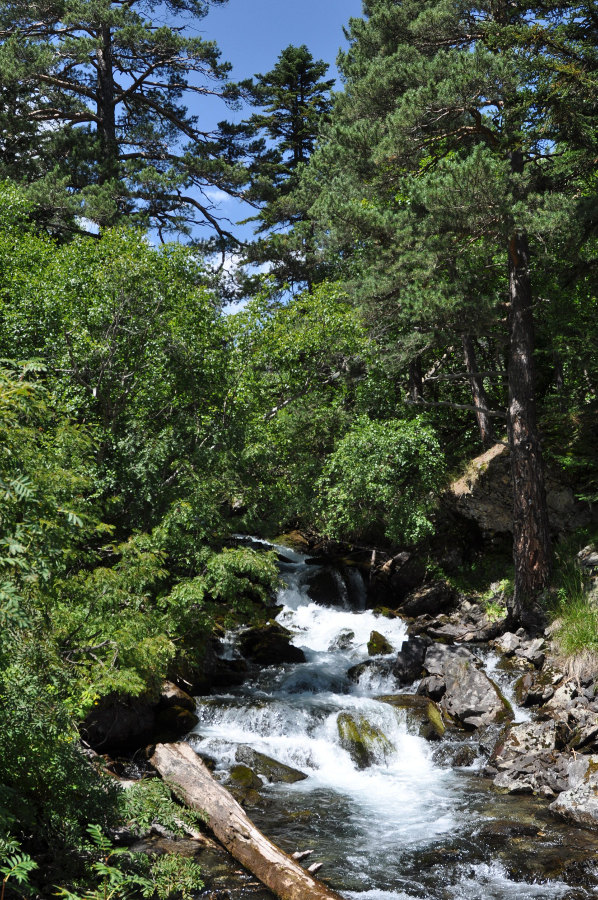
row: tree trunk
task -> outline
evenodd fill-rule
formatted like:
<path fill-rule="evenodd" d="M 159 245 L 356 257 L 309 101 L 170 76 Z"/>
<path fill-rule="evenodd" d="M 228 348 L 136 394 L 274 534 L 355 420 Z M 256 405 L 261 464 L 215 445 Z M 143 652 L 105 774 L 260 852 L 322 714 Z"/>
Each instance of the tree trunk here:
<path fill-rule="evenodd" d="M 421 361 L 421 357 L 418 356 L 409 363 L 409 382 L 408 389 L 411 402 L 416 403 L 420 402 L 423 398 L 423 378 Z"/>
<path fill-rule="evenodd" d="M 339 894 L 328 888 L 303 869 L 298 863 L 268 840 L 253 824 L 241 807 L 222 786 L 215 781 L 206 767 L 187 743 L 157 744 L 151 763 L 174 791 L 188 806 L 206 814 L 208 825 L 218 840 L 231 854 L 281 900 L 342 900 Z"/>
<path fill-rule="evenodd" d="M 486 411 L 488 407 L 488 400 L 482 378 L 478 373 L 478 366 L 474 342 L 470 335 L 462 334 L 462 343 L 466 368 L 470 381 L 473 403 L 476 408 L 476 415 L 483 448 L 488 448 L 495 443 L 495 436 L 490 419 Z"/>
<path fill-rule="evenodd" d="M 541 615 L 537 602 L 538 595 L 547 586 L 551 565 L 550 540 L 541 451 L 537 429 L 534 388 L 534 334 L 528 240 L 526 234 L 514 234 L 509 243 L 509 285 L 510 289 L 508 385 L 509 391 L 508 424 L 514 508 L 514 541 L 515 591 L 508 610 L 511 623 L 534 629 L 540 624 Z"/>
<path fill-rule="evenodd" d="M 97 51 L 97 112 L 99 123 L 98 127 L 100 144 L 99 177 L 100 185 L 118 176 L 118 146 L 116 132 L 115 90 L 113 72 L 112 45 L 112 36 L 110 26 L 103 25 L 100 30 L 101 46 Z"/>

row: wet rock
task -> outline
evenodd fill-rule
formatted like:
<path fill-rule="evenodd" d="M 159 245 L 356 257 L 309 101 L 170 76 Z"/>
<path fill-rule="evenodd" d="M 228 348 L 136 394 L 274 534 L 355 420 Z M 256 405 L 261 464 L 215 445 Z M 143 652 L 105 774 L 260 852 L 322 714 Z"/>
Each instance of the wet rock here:
<path fill-rule="evenodd" d="M 373 677 L 386 677 L 393 674 L 393 660 L 388 657 L 378 657 L 363 662 L 351 667 L 347 672 L 348 677 L 352 682 L 359 683 L 364 678 L 368 676 Z"/>
<path fill-rule="evenodd" d="M 349 629 L 343 629 L 330 644 L 328 648 L 329 652 L 342 651 L 349 649 L 352 645 L 355 638 L 355 632 Z"/>
<path fill-rule="evenodd" d="M 265 666 L 287 663 L 305 662 L 305 656 L 302 650 L 290 643 L 293 636 L 287 629 L 275 622 L 271 622 L 245 630 L 240 640 L 241 653 L 252 661 Z"/>
<path fill-rule="evenodd" d="M 446 691 L 446 684 L 444 678 L 439 675 L 432 675 L 424 678 L 419 684 L 417 688 L 417 694 L 429 697 L 431 700 L 438 701 L 440 700 Z"/>
<path fill-rule="evenodd" d="M 551 811 L 568 821 L 580 825 L 593 828 L 598 828 L 598 755 L 587 756 L 575 759 L 575 768 L 571 767 L 570 778 L 574 783 L 566 790 L 562 792 L 550 806 Z"/>
<path fill-rule="evenodd" d="M 405 709 L 416 713 L 419 720 L 423 719 L 420 726 L 420 735 L 428 740 L 438 740 L 444 736 L 446 729 L 439 707 L 426 697 L 416 694 L 397 694 L 395 695 L 382 695 L 375 698 L 379 701 L 386 703 L 398 709 Z"/>
<path fill-rule="evenodd" d="M 399 608 L 402 615 L 409 617 L 428 615 L 436 616 L 441 613 L 453 609 L 457 598 L 457 593 L 451 585 L 444 581 L 439 581 L 424 586 L 412 592 L 400 603 Z"/>
<path fill-rule="evenodd" d="M 255 750 L 248 746 L 242 746 L 237 749 L 236 756 L 236 761 L 247 766 L 260 776 L 270 783 L 283 783 L 290 784 L 307 778 L 308 776 L 298 770 L 291 767 Z"/>
<path fill-rule="evenodd" d="M 337 726 L 341 745 L 349 754 L 358 768 L 363 769 L 389 758 L 395 751 L 394 746 L 383 733 L 380 729 L 370 723 L 364 716 L 358 715 L 354 716 L 344 712 L 337 717 Z"/>
<path fill-rule="evenodd" d="M 196 703 L 192 696 L 172 682 L 166 680 L 162 686 L 159 699 L 159 708 L 179 707 L 195 713 Z"/>
<path fill-rule="evenodd" d="M 252 790 L 259 791 L 263 787 L 263 783 L 256 773 L 249 767 L 243 764 L 239 764 L 232 767 L 229 774 L 230 781 L 238 788 L 245 790 Z"/>
<path fill-rule="evenodd" d="M 377 631 L 373 630 L 370 635 L 370 638 L 367 645 L 368 653 L 371 656 L 388 655 L 392 653 L 394 649 L 388 640 L 381 634 Z"/>
<path fill-rule="evenodd" d="M 347 606 L 348 595 L 346 587 L 338 569 L 329 566 L 309 570 L 307 577 L 307 593 L 311 600 L 320 605 L 344 608 Z"/>
<path fill-rule="evenodd" d="M 394 676 L 400 685 L 407 685 L 412 683 L 421 677 L 423 670 L 425 657 L 431 642 L 428 638 L 420 637 L 410 636 L 403 644 L 395 659 L 392 670 Z"/>

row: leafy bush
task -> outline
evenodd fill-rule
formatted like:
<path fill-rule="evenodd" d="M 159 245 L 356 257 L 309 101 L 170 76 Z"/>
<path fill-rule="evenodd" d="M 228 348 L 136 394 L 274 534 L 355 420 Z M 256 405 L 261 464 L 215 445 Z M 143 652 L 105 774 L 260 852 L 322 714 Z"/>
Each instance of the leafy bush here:
<path fill-rule="evenodd" d="M 392 420 L 376 422 L 362 416 L 339 443 L 327 462 L 318 484 L 323 527 L 331 537 L 346 539 L 374 538 L 384 535 L 394 542 L 413 543 L 430 533 L 432 526 L 429 516 L 434 504 L 434 493 L 441 486 L 444 469 L 444 459 L 436 434 L 419 418 L 409 421 Z"/>

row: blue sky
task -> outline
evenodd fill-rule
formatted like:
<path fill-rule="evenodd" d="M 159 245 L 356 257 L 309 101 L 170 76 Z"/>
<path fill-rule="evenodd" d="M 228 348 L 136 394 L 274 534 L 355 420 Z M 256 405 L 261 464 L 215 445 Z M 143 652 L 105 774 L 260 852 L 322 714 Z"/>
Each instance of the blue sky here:
<path fill-rule="evenodd" d="M 350 17 L 362 15 L 362 0 L 230 0 L 222 6 L 213 8 L 194 30 L 206 39 L 215 40 L 222 52 L 222 58 L 233 65 L 232 79 L 237 80 L 266 72 L 273 68 L 281 51 L 290 44 L 298 45 L 306 44 L 315 59 L 322 59 L 331 64 L 330 77 L 337 77 L 337 72 L 334 64 L 339 47 L 346 47 L 343 30 Z M 247 110 L 229 111 L 222 103 L 202 98 L 196 110 L 200 117 L 200 128 L 212 128 L 222 119 L 237 121 L 247 116 Z M 229 198 L 213 196 L 213 200 L 220 200 L 220 212 L 233 220 L 242 218 L 250 214 Z M 248 238 L 251 228 L 234 228 L 236 234 Z"/>

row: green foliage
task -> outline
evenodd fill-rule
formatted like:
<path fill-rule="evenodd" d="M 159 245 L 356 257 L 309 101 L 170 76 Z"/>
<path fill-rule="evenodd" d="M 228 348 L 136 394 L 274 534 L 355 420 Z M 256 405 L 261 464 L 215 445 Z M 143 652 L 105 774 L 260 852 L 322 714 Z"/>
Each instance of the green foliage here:
<path fill-rule="evenodd" d="M 187 833 L 186 828 L 196 828 L 203 820 L 202 815 L 177 804 L 172 800 L 171 793 L 167 785 L 159 777 L 140 781 L 135 783 L 122 792 L 120 802 L 123 817 L 128 824 L 143 833 L 147 831 L 153 823 L 158 823 L 174 835 L 183 837 Z"/>
<path fill-rule="evenodd" d="M 59 4 L 16 1 L 0 7 L 0 74 L 2 109 L 0 116 L 0 178 L 12 178 L 25 184 L 37 222 L 52 232 L 70 236 L 80 228 L 81 217 L 104 228 L 124 218 L 158 228 L 161 234 L 190 233 L 195 222 L 212 225 L 221 240 L 227 238 L 203 192 L 207 185 L 235 193 L 244 180 L 243 169 L 236 164 L 229 134 L 210 134 L 198 126 L 197 117 L 189 112 L 186 104 L 207 92 L 229 103 L 236 100 L 239 91 L 227 81 L 231 65 L 222 62 L 215 42 L 186 34 L 186 26 L 194 27 L 207 13 L 210 3 L 222 4 L 227 0 L 165 0 L 165 15 L 185 16 L 185 27 L 157 26 L 152 20 L 153 5 L 137 0 L 124 3 L 111 0 L 66 0 Z"/>
<path fill-rule="evenodd" d="M 30 884 L 29 874 L 39 866 L 29 855 L 20 852 L 20 845 L 16 841 L 0 837 L 0 857 L 1 895 L 3 899 L 9 881 L 15 881 L 24 888 L 21 893 L 25 893 Z"/>
<path fill-rule="evenodd" d="M 429 515 L 434 505 L 434 493 L 441 486 L 444 470 L 444 460 L 438 440 L 432 429 L 421 420 L 376 422 L 361 417 L 344 437 L 327 460 L 318 485 L 321 495 L 320 503 L 324 528 L 331 536 L 344 539 L 376 538 L 383 534 L 395 543 L 415 543 L 432 531 Z"/>
<path fill-rule="evenodd" d="M 69 900 L 127 900 L 140 897 L 164 900 L 175 897 L 179 900 L 192 900 L 194 893 L 203 887 L 199 867 L 193 860 L 170 855 L 155 858 L 145 865 L 142 859 L 126 849 L 114 848 L 99 826 L 92 824 L 87 829 L 90 839 L 90 851 L 95 860 L 90 866 L 98 885 L 88 889 L 82 894 L 63 888 L 57 889 L 56 896 Z"/>

